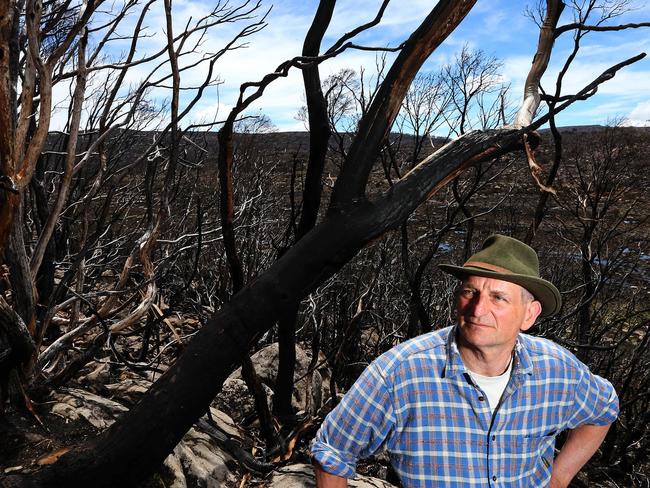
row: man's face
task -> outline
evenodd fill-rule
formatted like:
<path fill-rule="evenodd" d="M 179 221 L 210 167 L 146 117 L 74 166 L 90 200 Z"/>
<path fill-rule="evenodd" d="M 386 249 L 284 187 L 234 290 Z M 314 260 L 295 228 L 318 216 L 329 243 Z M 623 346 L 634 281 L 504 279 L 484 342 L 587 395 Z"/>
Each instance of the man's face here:
<path fill-rule="evenodd" d="M 457 303 L 458 322 L 461 341 L 467 346 L 479 349 L 498 348 L 511 350 L 514 346 L 518 333 L 530 328 L 541 311 L 541 306 L 539 301 L 526 299 L 523 293 L 523 288 L 516 284 L 496 279 L 476 276 L 467 276 L 463 282 L 458 294 Z"/>

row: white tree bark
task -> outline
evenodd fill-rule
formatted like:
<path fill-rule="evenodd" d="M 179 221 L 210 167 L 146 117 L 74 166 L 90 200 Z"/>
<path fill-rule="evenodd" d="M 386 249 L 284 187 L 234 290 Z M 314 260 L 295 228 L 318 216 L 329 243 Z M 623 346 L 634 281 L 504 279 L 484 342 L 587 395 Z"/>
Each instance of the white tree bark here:
<path fill-rule="evenodd" d="M 540 83 L 549 63 L 554 43 L 556 27 L 560 16 L 564 8 L 564 3 L 560 0 L 547 0 L 546 16 L 540 29 L 537 50 L 525 83 L 523 100 L 514 122 L 514 126 L 518 128 L 527 126 L 531 124 L 540 104 Z"/>

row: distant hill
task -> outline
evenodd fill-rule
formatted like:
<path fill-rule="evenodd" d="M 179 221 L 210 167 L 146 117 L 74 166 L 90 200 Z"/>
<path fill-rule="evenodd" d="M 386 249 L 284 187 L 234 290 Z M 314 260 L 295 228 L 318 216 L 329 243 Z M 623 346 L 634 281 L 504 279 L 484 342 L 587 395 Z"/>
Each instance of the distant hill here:
<path fill-rule="evenodd" d="M 291 162 L 295 158 L 306 159 L 309 148 L 309 133 L 305 131 L 276 131 L 261 133 L 236 133 L 234 137 L 235 149 L 244 151 L 262 147 L 271 159 Z M 137 157 L 145 152 L 156 136 L 152 131 L 116 130 L 107 142 L 107 145 L 116 144 L 109 152 L 113 163 L 118 167 L 129 165 Z M 218 144 L 216 131 L 203 132 L 197 131 L 185 132 L 185 136 L 181 143 L 181 151 L 192 160 L 192 156 L 186 152 L 203 151 L 204 155 L 198 155 L 197 160 L 203 159 L 209 161 L 209 166 L 214 167 Z M 51 167 L 61 164 L 65 153 L 65 135 L 60 132 L 51 132 L 46 143 L 45 158 L 52 158 Z M 570 139 L 572 135 L 581 136 L 588 134 L 596 134 L 607 127 L 601 125 L 561 126 L 560 131 Z M 390 138 L 394 151 L 409 153 L 416 142 L 412 135 L 395 133 L 391 133 Z M 420 158 L 425 157 L 448 141 L 445 137 L 434 136 L 424 142 Z M 624 127 L 624 131 L 637 134 L 650 134 L 650 127 Z M 96 133 L 80 137 L 80 146 L 84 148 L 89 146 Z M 353 133 L 343 134 L 343 146 L 347 149 L 352 142 Z M 93 173 L 96 169 L 98 162 L 93 157 L 84 171 Z M 550 137 L 550 129 L 541 129 L 539 132 L 543 140 Z M 338 148 L 339 142 L 334 135 L 330 141 L 330 147 Z M 168 145 L 168 139 L 162 141 L 159 147 L 164 150 Z M 124 139 L 129 139 L 125 148 Z"/>

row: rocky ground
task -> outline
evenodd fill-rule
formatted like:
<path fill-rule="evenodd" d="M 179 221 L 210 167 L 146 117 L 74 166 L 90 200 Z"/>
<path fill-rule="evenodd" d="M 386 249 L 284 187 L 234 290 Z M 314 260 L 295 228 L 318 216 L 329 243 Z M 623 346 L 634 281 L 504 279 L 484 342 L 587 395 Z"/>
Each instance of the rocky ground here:
<path fill-rule="evenodd" d="M 187 488 L 195 487 L 216 488 L 295 488 L 315 486 L 313 471 L 309 464 L 308 443 L 311 436 L 298 433 L 290 440 L 291 448 L 286 460 L 266 458 L 255 424 L 249 424 L 254 415 L 254 405 L 239 370 L 233 373 L 225 383 L 222 393 L 213 402 L 209 413 L 196 423 L 165 461 L 164 466 L 144 487 Z M 132 405 L 153 381 L 155 374 L 122 370 L 117 378 L 108 360 L 92 362 L 74 383 L 51 393 L 43 402 L 33 404 L 38 417 L 26 413 L 10 412 L 0 421 L 0 473 L 30 472 L 53 462 L 70 449 L 103 431 Z M 295 409 L 305 418 L 303 431 L 309 434 L 313 419 L 323 414 L 322 402 L 329 397 L 329 374 L 327 368 L 321 366 L 310 377 L 307 373 L 311 359 L 305 351 L 297 349 L 296 387 L 293 400 Z M 277 344 L 271 344 L 254 354 L 253 361 L 272 403 L 271 385 L 277 372 Z M 358 488 L 388 488 L 392 485 L 378 478 L 361 475 L 349 485 Z M 367 465 L 365 470 L 384 476 L 386 471 Z"/>

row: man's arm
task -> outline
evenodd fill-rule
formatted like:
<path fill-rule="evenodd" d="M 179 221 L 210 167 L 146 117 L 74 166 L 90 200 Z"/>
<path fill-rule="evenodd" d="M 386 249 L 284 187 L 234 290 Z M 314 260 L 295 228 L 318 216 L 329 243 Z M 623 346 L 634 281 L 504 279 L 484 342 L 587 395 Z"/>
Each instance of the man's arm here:
<path fill-rule="evenodd" d="M 317 462 L 314 462 L 314 468 L 317 488 L 347 488 L 348 486 L 347 479 L 338 476 L 332 475 L 324 471 Z"/>
<path fill-rule="evenodd" d="M 357 460 L 367 457 L 376 452 L 389 440 L 396 422 L 392 401 L 392 387 L 387 385 L 379 358 L 368 366 L 341 401 L 323 421 L 311 445 L 312 460 L 323 472 L 316 471 L 317 478 L 323 479 L 319 487 L 347 487 L 345 479 L 354 477 Z M 329 473 L 336 476 L 330 479 Z M 325 484 L 337 482 L 338 484 Z"/>
<path fill-rule="evenodd" d="M 611 425 L 600 426 L 596 425 L 583 425 L 574 429 L 570 432 L 566 441 L 553 463 L 552 474 L 549 488 L 566 488 L 585 463 L 591 458 L 603 441 Z"/>

